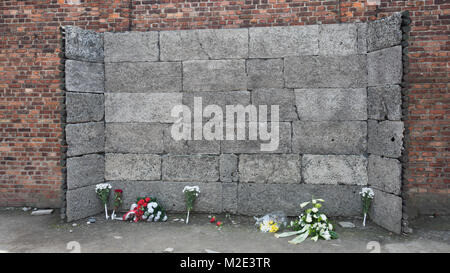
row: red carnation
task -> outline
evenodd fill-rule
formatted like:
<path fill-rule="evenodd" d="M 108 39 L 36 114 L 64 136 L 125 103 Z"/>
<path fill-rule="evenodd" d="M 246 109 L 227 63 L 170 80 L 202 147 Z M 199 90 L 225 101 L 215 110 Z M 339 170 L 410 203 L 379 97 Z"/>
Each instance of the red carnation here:
<path fill-rule="evenodd" d="M 214 216 L 210 219 L 210 223 L 214 223 L 216 220 L 215 216 Z"/>
<path fill-rule="evenodd" d="M 224 224 L 220 221 L 218 221 L 216 224 L 216 226 L 220 227 Z"/>
<path fill-rule="evenodd" d="M 122 193 L 124 192 L 120 189 L 115 189 L 114 191 L 117 193 Z"/>
<path fill-rule="evenodd" d="M 145 200 L 147 203 L 150 202 L 150 198 L 147 197 Z"/>

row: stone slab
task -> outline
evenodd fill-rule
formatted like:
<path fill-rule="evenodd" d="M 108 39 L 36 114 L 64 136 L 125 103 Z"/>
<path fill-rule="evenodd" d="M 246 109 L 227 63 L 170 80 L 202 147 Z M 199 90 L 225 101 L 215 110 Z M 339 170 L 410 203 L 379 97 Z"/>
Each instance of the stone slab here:
<path fill-rule="evenodd" d="M 348 23 L 346 24 L 327 24 L 319 25 L 319 55 L 349 55 L 358 53 L 358 44 L 357 25 Z"/>
<path fill-rule="evenodd" d="M 105 88 L 107 92 L 147 93 L 158 92 L 180 92 L 182 88 L 182 66 L 180 62 L 126 62 L 122 63 L 105 63 Z"/>
<path fill-rule="evenodd" d="M 402 58 L 402 46 L 395 46 L 397 47 L 388 48 L 372 52 L 367 54 L 368 86 L 390 85 L 397 84 L 401 83 L 403 73 Z"/>
<path fill-rule="evenodd" d="M 68 147 L 67 152 L 67 156 L 75 156 L 94 153 L 104 152 L 104 126 L 103 122 L 91 122 L 87 123 L 71 124 L 66 125 L 66 140 Z"/>
<path fill-rule="evenodd" d="M 401 13 L 395 13 L 388 17 L 379 20 L 368 22 L 367 31 L 367 44 L 369 52 L 395 46 L 400 44 L 402 39 L 401 22 L 402 22 Z"/>
<path fill-rule="evenodd" d="M 165 153 L 178 155 L 191 154 L 220 154 L 220 140 L 207 140 L 203 138 L 200 140 L 193 140 L 194 134 L 194 129 L 195 125 L 191 125 L 191 136 L 192 140 L 175 140 L 172 136 L 172 125 L 169 125 L 164 128 L 164 149 Z"/>
<path fill-rule="evenodd" d="M 239 182 L 262 183 L 275 183 L 277 184 L 284 183 L 288 184 L 301 182 L 301 175 L 300 171 L 301 157 L 295 154 L 273 155 L 247 155 L 243 154 L 239 156 Z"/>
<path fill-rule="evenodd" d="M 176 61 L 197 60 L 220 59 L 244 59 L 248 57 L 248 29 L 243 28 L 239 29 L 210 29 L 190 30 L 160 31 L 161 61 Z"/>
<path fill-rule="evenodd" d="M 374 154 L 383 156 L 396 158 L 400 157 L 403 149 L 403 134 L 404 126 L 403 122 L 399 121 L 384 121 L 380 122 L 369 120 L 368 123 L 368 152 Z"/>
<path fill-rule="evenodd" d="M 105 62 L 140 62 L 159 61 L 159 33 L 156 31 L 148 31 L 146 32 L 124 32 L 118 33 L 106 32 L 104 35 L 104 40 Z"/>
<path fill-rule="evenodd" d="M 268 116 L 267 120 L 272 120 L 271 114 L 271 105 L 278 105 L 279 111 L 279 121 L 289 121 L 298 120 L 298 114 L 297 116 L 295 101 L 296 103 L 294 92 L 292 89 L 278 89 L 271 88 L 267 89 L 257 89 L 252 91 L 252 104 L 258 107 L 258 110 L 260 105 L 267 105 Z"/>
<path fill-rule="evenodd" d="M 103 211 L 104 207 L 102 204 L 95 191 L 95 185 L 89 186 L 66 191 L 66 213 L 67 221 L 71 222 L 77 220 L 90 216 L 95 215 Z"/>
<path fill-rule="evenodd" d="M 396 195 L 400 195 L 401 191 L 401 163 L 395 159 L 385 158 L 378 156 L 374 155 L 370 155 L 368 162 L 368 181 L 369 185 L 373 187 L 388 193 L 391 193 Z"/>
<path fill-rule="evenodd" d="M 365 88 L 351 89 L 327 89 L 296 89 L 295 94 L 296 108 L 300 120 L 322 121 L 331 120 L 367 120 L 367 97 Z"/>
<path fill-rule="evenodd" d="M 68 91 L 84 92 L 103 93 L 104 91 L 104 65 L 100 63 L 87 62 L 71 60 L 66 60 L 65 65 L 65 89 Z"/>
<path fill-rule="evenodd" d="M 103 34 L 94 31 L 82 29 L 82 28 L 74 26 L 65 26 L 65 55 L 67 59 L 78 60 L 93 62 L 103 62 L 104 57 L 103 42 Z"/>
<path fill-rule="evenodd" d="M 162 157 L 162 179 L 166 181 L 182 181 L 186 182 L 190 181 L 209 182 L 214 182 L 219 181 L 219 157 L 210 155 L 170 155 Z"/>
<path fill-rule="evenodd" d="M 107 153 L 105 157 L 105 180 L 161 180 L 161 158 L 159 155 L 149 154 L 115 154 Z"/>
<path fill-rule="evenodd" d="M 317 55 L 319 51 L 318 47 L 319 25 L 310 25 L 308 26 L 294 26 L 272 27 L 257 27 L 249 29 L 249 58 L 274 58 L 304 55 Z"/>
<path fill-rule="evenodd" d="M 100 183 L 104 182 L 105 161 L 103 155 L 95 154 L 91 154 L 78 157 L 68 158 L 66 163 L 67 169 L 67 186 L 69 190 L 70 190 Z"/>
<path fill-rule="evenodd" d="M 367 158 L 361 155 L 314 155 L 304 154 L 302 160 L 302 173 L 305 184 L 331 184 L 361 185 L 367 185 L 368 181 L 367 166 Z"/>
<path fill-rule="evenodd" d="M 376 189 L 374 189 L 374 200 L 373 198 L 371 209 L 369 213 L 369 217 L 377 224 L 386 229 L 395 233 L 400 234 L 401 232 L 402 206 L 402 198 L 395 195 L 386 193 Z"/>
<path fill-rule="evenodd" d="M 311 198 L 323 198 L 325 202 L 322 208 L 325 214 L 330 217 L 343 216 L 353 216 L 360 215 L 362 209 L 360 195 L 359 197 L 360 186 L 342 185 L 321 185 L 299 184 L 269 184 L 247 183 L 239 183 L 238 188 L 238 214 L 255 216 L 256 215 L 262 215 L 279 210 L 283 211 L 289 216 L 297 216 L 303 211 L 300 208 L 300 203 L 311 200 Z"/>
<path fill-rule="evenodd" d="M 208 91 L 222 91 L 247 90 L 247 82 L 245 70 L 245 60 L 199 60 L 197 61 L 187 61 L 183 62 L 183 91 L 191 92 Z"/>
<path fill-rule="evenodd" d="M 238 183 L 223 183 L 222 186 L 222 202 L 223 212 L 226 213 L 231 213 L 236 214 L 238 210 L 237 205 L 238 207 Z"/>
<path fill-rule="evenodd" d="M 153 122 L 170 123 L 176 121 L 171 115 L 171 111 L 173 107 L 182 103 L 182 93 L 105 93 L 105 118 L 106 122 Z"/>
<path fill-rule="evenodd" d="M 106 123 L 105 128 L 106 135 L 105 144 L 105 151 L 112 153 L 163 153 L 164 149 L 163 136 L 163 125 L 158 123 Z"/>
<path fill-rule="evenodd" d="M 366 152 L 367 148 L 367 123 L 363 121 L 320 121 L 316 122 L 306 121 L 297 121 L 293 123 L 293 132 L 292 149 L 294 153 L 325 154 L 361 154 Z"/>
<path fill-rule="evenodd" d="M 246 61 L 247 74 L 248 78 L 248 89 L 265 88 L 280 88 L 284 87 L 283 70 L 284 72 L 284 63 L 283 59 L 250 59 Z"/>
<path fill-rule="evenodd" d="M 349 55 L 347 56 L 305 56 L 286 58 L 284 63 L 285 71 L 284 75 L 285 81 L 285 87 L 292 88 L 331 88 L 335 87 L 346 88 L 351 88 L 366 87 L 367 81 L 367 64 L 366 55 Z"/>
<path fill-rule="evenodd" d="M 101 121 L 104 117 L 104 94 L 78 93 L 66 92 L 66 110 L 67 114 L 66 118 L 66 122 L 71 123 L 85 122 L 92 121 Z"/>
<path fill-rule="evenodd" d="M 238 156 L 233 154 L 221 154 L 219 160 L 219 165 L 220 181 L 225 182 L 235 182 L 239 181 L 238 162 Z"/>
<path fill-rule="evenodd" d="M 367 52 L 367 23 L 356 23 L 357 29 L 357 52 L 360 54 L 366 54 Z"/>
<path fill-rule="evenodd" d="M 369 119 L 382 120 L 400 120 L 402 116 L 401 105 L 402 105 L 401 88 L 399 85 L 384 85 L 386 86 L 368 87 L 367 91 L 368 95 L 368 115 Z"/>

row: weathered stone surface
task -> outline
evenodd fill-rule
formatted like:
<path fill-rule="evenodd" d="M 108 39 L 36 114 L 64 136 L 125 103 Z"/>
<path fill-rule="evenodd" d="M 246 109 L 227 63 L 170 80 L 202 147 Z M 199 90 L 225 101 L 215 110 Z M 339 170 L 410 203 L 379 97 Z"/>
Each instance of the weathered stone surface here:
<path fill-rule="evenodd" d="M 159 155 L 149 154 L 113 154 L 107 153 L 105 157 L 105 180 L 161 180 L 161 158 Z"/>
<path fill-rule="evenodd" d="M 247 67 L 248 83 L 248 89 L 263 88 L 282 88 L 284 85 L 283 71 L 284 69 L 284 63 L 283 59 L 249 59 L 246 63 Z"/>
<path fill-rule="evenodd" d="M 319 55 L 349 55 L 357 53 L 357 28 L 355 24 L 324 24 L 319 26 Z"/>
<path fill-rule="evenodd" d="M 164 149 L 165 153 L 182 155 L 185 154 L 220 154 L 220 140 L 207 140 L 203 138 L 200 140 L 193 140 L 194 134 L 194 130 L 195 124 L 191 124 L 191 140 L 175 140 L 172 135 L 172 125 L 169 125 L 164 128 Z"/>
<path fill-rule="evenodd" d="M 159 57 L 158 36 L 159 36 L 157 31 L 150 31 L 148 32 L 128 32 L 116 33 L 106 32 L 104 35 L 104 40 L 105 62 L 135 62 L 158 61 Z"/>
<path fill-rule="evenodd" d="M 362 121 L 340 121 L 342 122 L 332 121 L 329 122 L 325 121 L 314 122 L 302 121 L 293 122 L 293 140 L 292 149 L 294 153 L 325 154 L 361 154 L 365 152 L 367 148 L 367 143 L 366 139 L 367 135 L 367 123 Z"/>
<path fill-rule="evenodd" d="M 162 157 L 162 174 L 163 180 L 170 181 L 189 181 L 212 182 L 219 181 L 219 156 L 201 155 L 170 155 Z"/>
<path fill-rule="evenodd" d="M 247 90 L 247 82 L 245 70 L 245 60 L 200 60 L 198 61 L 189 61 L 183 62 L 183 90 L 188 92 L 207 91 L 222 91 Z"/>
<path fill-rule="evenodd" d="M 212 59 L 224 59 L 247 58 L 248 54 L 248 29 L 212 29 L 190 30 L 168 31 L 160 31 L 161 61 L 167 61 L 203 60 Z"/>
<path fill-rule="evenodd" d="M 70 59 L 86 61 L 93 62 L 103 62 L 104 57 L 103 46 L 103 34 L 95 32 L 96 31 L 87 30 L 74 26 L 65 26 L 65 54 L 66 58 Z"/>
<path fill-rule="evenodd" d="M 384 121 L 380 122 L 369 120 L 368 123 L 368 152 L 373 154 L 396 158 L 400 157 L 402 152 L 403 146 L 403 134 L 404 126 L 403 122 L 399 121 Z"/>
<path fill-rule="evenodd" d="M 121 92 L 136 93 L 140 92 L 144 93 L 159 92 L 179 92 L 182 88 L 182 67 L 180 62 L 126 62 L 124 63 L 105 63 L 105 70 L 106 76 L 105 88 L 107 92 Z"/>
<path fill-rule="evenodd" d="M 91 123 L 70 124 L 66 125 L 66 139 L 68 146 L 67 152 L 67 156 L 74 156 L 92 153 L 104 152 L 104 126 L 103 122 L 89 122 Z"/>
<path fill-rule="evenodd" d="M 400 195 L 401 189 L 401 165 L 399 161 L 395 159 L 384 158 L 379 156 L 374 155 L 370 155 L 368 163 L 368 181 L 369 185 L 380 190 L 397 195 Z"/>
<path fill-rule="evenodd" d="M 69 190 L 91 185 L 95 185 L 104 181 L 104 169 L 105 171 L 104 155 L 93 154 L 89 155 L 85 155 L 80 157 L 67 158 L 67 186 Z"/>
<path fill-rule="evenodd" d="M 365 88 L 351 89 L 328 89 L 295 89 L 295 96 L 298 115 L 301 120 L 310 120 L 314 121 L 329 120 L 367 120 L 367 97 Z"/>
<path fill-rule="evenodd" d="M 298 120 L 295 103 L 296 102 L 294 92 L 292 89 L 257 89 L 252 91 L 252 104 L 258 107 L 258 110 L 260 105 L 267 105 L 268 116 L 267 120 L 272 120 L 271 114 L 271 105 L 278 105 L 279 111 L 279 121 L 287 121 Z"/>
<path fill-rule="evenodd" d="M 395 47 L 389 48 L 373 52 L 367 54 L 368 86 L 387 85 L 397 84 L 401 83 L 403 70 L 402 63 L 402 49 L 400 45 Z"/>
<path fill-rule="evenodd" d="M 84 62 L 82 61 L 66 60 L 65 65 L 65 87 L 67 91 L 87 92 L 102 93 L 104 92 L 104 65 L 100 63 Z"/>
<path fill-rule="evenodd" d="M 237 136 L 235 132 L 234 140 L 226 140 L 226 134 L 224 134 L 224 139 L 221 143 L 221 152 L 224 153 L 291 153 L 291 126 L 290 122 L 279 122 L 278 125 L 279 130 L 278 141 L 278 148 L 271 150 L 262 150 L 262 144 L 267 144 L 272 143 L 272 145 L 276 146 L 277 142 L 275 138 L 277 134 L 274 134 L 272 142 L 268 140 L 261 140 L 259 132 L 258 130 L 258 140 L 249 140 L 248 129 L 248 125 L 241 125 L 246 127 L 246 140 L 237 140 Z M 272 130 L 271 129 L 271 123 L 267 123 L 268 131 Z"/>
<path fill-rule="evenodd" d="M 89 186 L 66 191 L 66 214 L 68 222 L 81 219 L 90 216 L 97 214 L 104 210 L 104 206 L 102 204 L 95 191 L 95 185 Z"/>
<path fill-rule="evenodd" d="M 307 26 L 270 27 L 265 27 L 249 28 L 249 54 L 250 58 L 274 58 L 303 55 L 317 55 L 319 51 L 318 46 L 318 41 L 319 29 L 317 25 L 311 25 Z"/>
<path fill-rule="evenodd" d="M 285 86 L 289 88 L 306 88 L 313 87 L 322 88 L 320 87 L 329 88 L 336 87 L 349 88 L 366 87 L 367 79 L 367 64 L 366 55 L 350 55 L 346 56 L 305 56 L 286 58 L 284 63 L 285 71 L 284 75 L 285 79 Z"/>
<path fill-rule="evenodd" d="M 367 185 L 368 181 L 367 168 L 367 158 L 361 155 L 310 155 L 308 154 L 303 156 L 302 161 L 302 173 L 305 183 L 310 184 L 332 184 L 363 185 Z"/>
<path fill-rule="evenodd" d="M 233 154 L 221 154 L 219 159 L 219 163 L 220 181 L 225 182 L 236 182 L 239 180 L 238 165 L 238 156 L 237 156 Z"/>
<path fill-rule="evenodd" d="M 323 198 L 326 202 L 324 203 L 323 210 L 326 215 L 331 217 L 340 216 L 351 216 L 360 215 L 362 209 L 360 195 L 359 197 L 360 186 L 342 185 L 321 185 L 299 184 L 269 184 L 247 183 L 240 183 L 238 186 L 238 213 L 246 215 L 263 215 L 269 212 L 279 210 L 283 211 L 289 216 L 298 216 L 301 212 L 300 203 L 311 200 L 312 197 L 318 197 Z"/>
<path fill-rule="evenodd" d="M 244 154 L 239 156 L 239 181 L 242 182 L 267 183 L 284 183 L 288 184 L 293 183 L 300 183 L 301 179 L 300 169 L 301 157 L 296 154 L 272 155 L 259 155 L 261 154 L 253 155 L 246 155 Z"/>
<path fill-rule="evenodd" d="M 395 195 L 390 194 L 374 189 L 374 200 L 373 198 L 371 209 L 369 213 L 369 217 L 377 224 L 381 226 L 390 231 L 400 234 L 401 230 L 402 208 L 402 198 Z"/>
<path fill-rule="evenodd" d="M 222 186 L 222 194 L 223 212 L 228 213 L 237 213 L 238 197 L 238 188 L 237 183 L 223 183 Z"/>
<path fill-rule="evenodd" d="M 105 151 L 115 153 L 163 153 L 164 149 L 163 136 L 163 125 L 158 123 L 106 123 L 106 138 Z"/>
<path fill-rule="evenodd" d="M 167 211 L 172 212 L 186 212 L 185 201 L 185 197 L 182 191 L 185 186 L 199 186 L 201 192 L 194 204 L 193 212 L 210 213 L 219 213 L 223 212 L 222 191 L 222 183 L 208 182 L 210 183 L 194 182 L 183 182 L 139 181 L 111 181 L 112 188 L 121 188 L 125 193 L 122 208 L 123 210 L 127 210 L 132 203 L 136 202 L 136 196 L 152 196 L 157 197 L 158 200 Z"/>
<path fill-rule="evenodd" d="M 400 86 L 396 85 L 387 85 L 383 86 L 373 87 L 368 87 L 367 91 L 368 95 L 368 115 L 369 119 L 384 120 L 386 119 L 391 120 L 400 120 L 402 115 L 401 110 L 402 99 L 401 98 L 401 90 Z"/>
<path fill-rule="evenodd" d="M 104 115 L 104 94 L 76 93 L 67 92 L 66 95 L 66 113 L 67 111 L 66 121 L 69 123 L 83 122 L 94 121 L 99 121 L 103 119 Z"/>
<path fill-rule="evenodd" d="M 170 123 L 175 121 L 176 119 L 171 116 L 171 111 L 173 107 L 182 103 L 182 93 L 105 93 L 105 118 L 106 122 L 155 122 Z"/>
<path fill-rule="evenodd" d="M 357 51 L 359 54 L 363 54 L 367 53 L 367 23 L 356 23 L 357 29 Z"/>
<path fill-rule="evenodd" d="M 400 44 L 402 39 L 401 22 L 402 22 L 401 13 L 395 13 L 388 17 L 378 20 L 369 22 L 367 28 L 368 35 L 367 36 L 367 44 L 369 52 L 381 49 L 395 46 Z"/>

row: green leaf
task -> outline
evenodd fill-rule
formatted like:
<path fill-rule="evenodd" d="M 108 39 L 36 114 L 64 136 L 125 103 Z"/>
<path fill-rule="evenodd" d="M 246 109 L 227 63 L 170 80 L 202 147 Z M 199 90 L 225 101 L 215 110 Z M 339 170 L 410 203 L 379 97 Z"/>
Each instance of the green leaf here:
<path fill-rule="evenodd" d="M 273 235 L 277 238 L 282 238 L 291 236 L 296 235 L 302 233 L 299 231 L 294 231 L 292 232 L 286 232 L 279 234 L 277 234 Z"/>
<path fill-rule="evenodd" d="M 332 239 L 338 239 L 339 237 L 339 236 L 336 232 L 332 231 L 329 231 L 330 234 Z"/>
<path fill-rule="evenodd" d="M 305 232 L 301 234 L 292 240 L 288 242 L 290 243 L 293 244 L 298 244 L 304 241 L 308 236 L 308 232 Z"/>
<path fill-rule="evenodd" d="M 309 202 L 304 202 L 300 204 L 300 207 L 303 208 L 309 204 L 311 202 L 307 201 Z"/>

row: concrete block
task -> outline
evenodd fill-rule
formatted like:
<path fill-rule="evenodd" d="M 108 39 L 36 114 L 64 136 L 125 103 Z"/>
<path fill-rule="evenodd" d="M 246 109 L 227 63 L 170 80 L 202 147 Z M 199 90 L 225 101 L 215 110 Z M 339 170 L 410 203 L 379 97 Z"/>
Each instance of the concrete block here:
<path fill-rule="evenodd" d="M 219 165 L 220 181 L 225 182 L 235 182 L 239 181 L 238 164 L 238 156 L 237 156 L 233 154 L 221 154 L 219 160 Z"/>
<path fill-rule="evenodd" d="M 188 92 L 209 91 L 222 91 L 247 90 L 247 82 L 245 70 L 245 60 L 200 60 L 198 61 L 189 61 L 183 62 L 183 90 Z"/>
<path fill-rule="evenodd" d="M 104 94 L 76 93 L 66 92 L 66 111 L 67 113 L 66 120 L 68 123 L 72 123 L 94 121 L 101 121 L 104 117 Z"/>
<path fill-rule="evenodd" d="M 403 134 L 404 126 L 403 122 L 399 121 L 384 121 L 380 122 L 369 120 L 368 123 L 368 152 L 374 154 L 383 156 L 396 158 L 400 157 L 403 149 Z"/>
<path fill-rule="evenodd" d="M 163 125 L 158 123 L 107 123 L 105 127 L 106 133 L 106 138 L 105 151 L 111 153 L 163 153 L 164 149 L 163 136 Z"/>
<path fill-rule="evenodd" d="M 368 52 L 374 51 L 395 46 L 400 44 L 402 39 L 401 22 L 402 22 L 401 13 L 395 13 L 388 17 L 379 20 L 373 21 L 367 23 L 367 38 Z"/>
<path fill-rule="evenodd" d="M 66 60 L 65 65 L 65 87 L 67 91 L 85 92 L 102 93 L 104 92 L 104 65 L 100 63 L 84 62 L 82 61 Z"/>
<path fill-rule="evenodd" d="M 105 96 L 105 118 L 106 122 L 153 122 L 170 123 L 175 121 L 176 119 L 171 116 L 171 111 L 173 107 L 182 103 L 182 93 L 107 93 Z"/>
<path fill-rule="evenodd" d="M 164 129 L 164 136 L 163 140 L 164 144 L 164 149 L 165 153 L 172 154 L 180 155 L 189 154 L 220 154 L 220 140 L 207 140 L 203 138 L 200 140 L 193 140 L 194 134 L 194 129 L 195 125 L 191 125 L 191 134 L 192 140 L 175 140 L 172 136 L 172 125 L 167 125 Z"/>
<path fill-rule="evenodd" d="M 70 124 L 66 125 L 66 140 L 68 147 L 67 152 L 67 156 L 74 156 L 86 154 L 104 152 L 104 126 L 103 122 L 89 122 L 91 123 Z"/>
<path fill-rule="evenodd" d="M 295 154 L 273 155 L 247 155 L 243 154 L 239 156 L 239 182 L 264 183 L 286 184 L 295 183 L 300 183 L 301 179 L 300 167 L 301 161 L 301 157 Z"/>
<path fill-rule="evenodd" d="M 293 134 L 292 149 L 294 153 L 325 154 L 361 154 L 366 152 L 367 146 L 367 123 L 362 121 L 343 121 L 339 122 L 335 121 L 320 121 L 316 122 L 298 121 L 293 123 Z"/>
<path fill-rule="evenodd" d="M 317 55 L 319 51 L 318 46 L 318 42 L 319 30 L 318 25 L 310 25 L 306 26 L 293 26 L 271 27 L 257 27 L 249 29 L 249 58 L 274 58 L 294 56 L 305 55 Z"/>
<path fill-rule="evenodd" d="M 149 154 L 113 154 L 107 153 L 105 157 L 105 180 L 161 180 L 161 158 L 159 155 Z"/>
<path fill-rule="evenodd" d="M 401 94 L 401 90 L 400 86 L 396 85 L 384 85 L 386 86 L 368 87 L 367 91 L 368 95 L 368 115 L 369 119 L 382 120 L 400 120 L 402 115 L 401 109 L 402 101 Z"/>
<path fill-rule="evenodd" d="M 267 105 L 268 116 L 267 120 L 272 120 L 271 114 L 271 105 L 279 105 L 279 121 L 287 121 L 298 120 L 298 116 L 296 110 L 295 101 L 296 103 L 294 92 L 292 89 L 276 89 L 270 88 L 268 89 L 257 89 L 252 91 L 252 104 L 258 107 L 258 110 L 260 105 Z"/>
<path fill-rule="evenodd" d="M 366 55 L 349 55 L 347 56 L 305 56 L 286 58 L 284 63 L 285 71 L 284 75 L 285 79 L 285 87 L 292 88 L 331 88 L 335 87 L 346 88 L 351 88 L 366 87 L 367 81 L 367 64 Z"/>
<path fill-rule="evenodd" d="M 295 91 L 296 107 L 300 120 L 309 120 L 313 121 L 330 120 L 367 120 L 367 97 L 365 88 L 351 89 L 327 89 L 296 89 Z"/>
<path fill-rule="evenodd" d="M 305 183 L 310 184 L 330 184 L 337 185 L 341 184 L 354 185 L 367 185 L 368 181 L 367 166 L 367 158 L 361 155 L 310 155 L 308 154 L 303 156 L 302 163 L 302 173 Z"/>
<path fill-rule="evenodd" d="M 104 34 L 89 30 L 87 30 L 74 26 L 65 26 L 65 55 L 67 59 L 78 60 L 92 62 L 103 62 L 104 57 L 103 44 L 103 35 Z"/>
<path fill-rule="evenodd" d="M 81 219 L 90 216 L 95 215 L 103 211 L 104 207 L 102 204 L 95 191 L 95 185 L 93 185 L 66 191 L 66 211 L 67 221 L 71 222 L 72 221 Z"/>
<path fill-rule="evenodd" d="M 369 213 L 369 217 L 377 224 L 386 229 L 392 232 L 399 234 L 401 233 L 402 205 L 402 199 L 396 195 L 390 194 L 374 189 L 374 200 L 373 198 L 371 209 Z"/>
<path fill-rule="evenodd" d="M 248 57 L 248 29 L 243 28 L 239 29 L 211 29 L 189 30 L 165 31 L 160 32 L 161 61 L 176 61 L 197 60 L 220 59 L 244 59 Z"/>
<path fill-rule="evenodd" d="M 189 181 L 212 182 L 219 181 L 219 156 L 203 155 L 170 155 L 162 157 L 162 179 L 166 181 L 181 181 L 185 182 Z"/>
<path fill-rule="evenodd" d="M 401 191 L 401 163 L 395 159 L 385 158 L 378 156 L 374 155 L 370 155 L 368 163 L 368 179 L 369 185 L 373 187 L 388 193 L 391 193 L 396 195 L 400 195 Z"/>
<path fill-rule="evenodd" d="M 354 24 L 324 24 L 319 26 L 319 55 L 349 55 L 358 53 L 357 50 L 358 45 L 357 34 L 357 26 Z"/>
<path fill-rule="evenodd" d="M 358 54 L 366 54 L 367 52 L 367 23 L 356 23 L 357 29 L 357 50 Z"/>
<path fill-rule="evenodd" d="M 105 164 L 103 155 L 95 154 L 92 154 L 79 157 L 68 158 L 66 163 L 67 169 L 67 186 L 69 190 L 97 184 L 103 182 L 104 178 Z"/>
<path fill-rule="evenodd" d="M 223 208 L 222 208 L 224 213 L 231 213 L 236 214 L 238 210 L 237 205 L 238 207 L 238 184 L 236 183 L 223 183 L 222 186 L 222 203 Z"/>
<path fill-rule="evenodd" d="M 147 32 L 124 32 L 118 33 L 106 32 L 104 35 L 104 40 L 105 62 L 141 62 L 158 61 L 159 57 L 159 49 L 158 45 L 159 41 L 159 35 L 157 31 L 149 31 Z"/>
<path fill-rule="evenodd" d="M 250 59 L 246 61 L 247 72 L 248 78 L 248 89 L 265 88 L 282 88 L 284 85 L 283 73 L 284 67 L 284 63 L 283 59 Z"/>
<path fill-rule="evenodd" d="M 106 76 L 105 87 L 107 92 L 147 93 L 158 92 L 180 92 L 182 88 L 182 67 L 180 62 L 126 62 L 122 63 L 105 63 L 105 70 Z"/>
<path fill-rule="evenodd" d="M 388 85 L 398 84 L 401 83 L 403 70 L 402 63 L 402 50 L 401 46 L 394 47 L 372 52 L 367 54 L 368 84 L 369 86 Z"/>

